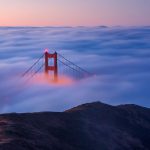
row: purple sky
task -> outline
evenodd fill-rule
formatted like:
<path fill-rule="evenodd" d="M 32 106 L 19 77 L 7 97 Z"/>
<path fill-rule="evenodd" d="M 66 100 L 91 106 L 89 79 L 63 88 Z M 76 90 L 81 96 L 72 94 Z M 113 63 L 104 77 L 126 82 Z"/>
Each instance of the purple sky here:
<path fill-rule="evenodd" d="M 150 25 L 150 16 L 149 18 L 150 10 L 150 0 L 0 0 L 0 26 L 81 26 L 88 26 L 107 25 L 112 26 L 121 25 L 125 26 L 129 25 L 130 26 L 134 25 L 138 26 L 143 25 Z"/>

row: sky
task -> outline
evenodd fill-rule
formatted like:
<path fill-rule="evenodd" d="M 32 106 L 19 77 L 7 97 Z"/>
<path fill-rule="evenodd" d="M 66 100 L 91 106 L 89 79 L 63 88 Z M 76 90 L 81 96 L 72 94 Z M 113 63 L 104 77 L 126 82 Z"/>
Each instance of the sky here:
<path fill-rule="evenodd" d="M 150 0 L 0 0 L 0 26 L 97 26 L 101 25 L 114 26 L 122 25 L 120 26 L 146 26 L 150 25 L 150 16 L 149 18 L 150 10 Z"/>
<path fill-rule="evenodd" d="M 48 111 L 63 111 L 84 103 L 99 101 L 113 105 L 128 104 L 136 104 L 150 108 L 150 60 L 150 27 L 104 27 L 97 27 L 0 27 L 0 86 L 0 113 L 15 112 L 25 112 Z M 56 51 L 79 66 L 96 75 L 74 81 L 70 77 L 65 80 L 64 84 L 58 84 L 56 85 L 49 82 L 45 82 L 40 76 L 44 70 L 44 69 L 26 85 L 23 78 L 21 76 L 44 52 L 45 48 L 49 48 L 50 53 Z"/>

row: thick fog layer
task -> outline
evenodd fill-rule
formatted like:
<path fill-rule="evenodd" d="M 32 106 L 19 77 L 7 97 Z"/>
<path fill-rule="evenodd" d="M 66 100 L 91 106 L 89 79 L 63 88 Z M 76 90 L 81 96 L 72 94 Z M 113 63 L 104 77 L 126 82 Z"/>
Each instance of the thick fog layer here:
<path fill-rule="evenodd" d="M 22 112 L 45 111 L 62 111 L 83 103 L 96 101 L 100 101 L 114 105 L 118 104 L 131 103 L 138 104 L 143 106 L 150 107 L 150 31 L 150 27 L 73 27 L 75 28 L 67 27 L 8 27 L 0 27 L 0 113 L 11 112 Z M 21 74 L 33 64 L 38 57 L 44 53 L 44 48 L 49 48 L 49 52 L 53 52 L 56 51 L 78 65 L 96 75 L 78 81 L 70 79 L 64 79 L 63 84 L 55 84 L 47 82 L 40 82 L 38 76 L 25 86 L 21 76 Z"/>

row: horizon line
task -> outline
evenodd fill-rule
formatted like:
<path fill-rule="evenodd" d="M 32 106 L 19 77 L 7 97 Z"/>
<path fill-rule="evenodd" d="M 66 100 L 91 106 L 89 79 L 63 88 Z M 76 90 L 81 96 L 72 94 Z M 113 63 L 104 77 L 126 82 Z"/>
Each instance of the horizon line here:
<path fill-rule="evenodd" d="M 60 26 L 62 25 L 58 26 L 58 25 L 53 26 L 55 25 L 47 25 L 43 26 L 37 25 L 15 25 L 17 26 L 11 25 L 13 26 L 9 25 L 5 25 L 7 26 L 3 25 L 1 26 L 0 24 L 0 27 L 36 27 L 34 28 L 38 27 L 36 28 L 45 27 L 56 27 L 60 28 L 58 27 L 69 28 L 84 27 L 90 27 L 88 28 L 97 27 L 102 27 L 106 28 L 113 27 L 150 27 L 150 25 L 101 25 L 89 26 L 87 25 L 88 26 L 82 25 L 74 26 L 64 25 Z"/>

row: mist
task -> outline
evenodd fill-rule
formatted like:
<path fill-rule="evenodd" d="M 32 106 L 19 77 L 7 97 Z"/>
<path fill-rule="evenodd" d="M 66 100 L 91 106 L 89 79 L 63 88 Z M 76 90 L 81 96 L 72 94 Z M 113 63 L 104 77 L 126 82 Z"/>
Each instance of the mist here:
<path fill-rule="evenodd" d="M 0 27 L 0 86 L 0 113 L 19 112 L 55 111 L 63 111 L 77 105 L 89 102 L 99 101 L 114 105 L 129 103 L 141 105 L 146 107 L 150 107 L 150 103 L 149 99 L 150 95 L 149 88 L 150 90 L 150 42 L 149 44 L 150 36 L 150 27 L 112 27 L 100 26 L 98 27 Z M 42 72 L 35 77 L 32 81 L 25 85 L 21 76 L 35 61 L 43 53 L 45 48 L 49 48 L 49 52 L 53 52 L 56 51 L 79 66 L 96 75 L 88 78 L 84 78 L 80 80 L 75 80 L 70 77 L 62 76 L 61 75 L 59 84 L 54 84 L 51 82 L 47 82 L 43 76 Z"/>

